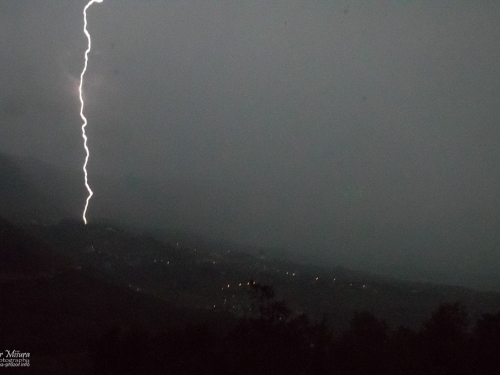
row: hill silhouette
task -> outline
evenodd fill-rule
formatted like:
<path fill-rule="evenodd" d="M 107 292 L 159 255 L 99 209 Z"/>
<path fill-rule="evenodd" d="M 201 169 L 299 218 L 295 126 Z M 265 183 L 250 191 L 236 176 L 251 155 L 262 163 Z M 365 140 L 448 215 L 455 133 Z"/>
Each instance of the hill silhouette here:
<path fill-rule="evenodd" d="M 132 232 L 109 223 L 83 225 L 80 220 L 66 219 L 53 226 L 33 223 L 16 224 L 0 219 L 0 332 L 3 343 L 32 353 L 31 365 L 39 373 L 166 373 L 248 373 L 292 374 L 333 372 L 341 374 L 372 373 L 427 373 L 455 373 L 472 374 L 477 367 L 484 373 L 494 373 L 495 359 L 490 348 L 499 348 L 499 328 L 500 294 L 483 293 L 463 288 L 403 282 L 338 268 L 323 268 L 235 252 L 221 245 L 193 247 Z"/>

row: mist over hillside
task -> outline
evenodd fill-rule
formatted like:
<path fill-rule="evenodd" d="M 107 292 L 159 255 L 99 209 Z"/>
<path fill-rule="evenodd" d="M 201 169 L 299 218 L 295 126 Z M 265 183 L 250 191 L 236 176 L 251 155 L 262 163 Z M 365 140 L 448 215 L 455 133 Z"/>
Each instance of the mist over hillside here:
<path fill-rule="evenodd" d="M 274 229 L 280 226 L 287 227 L 282 221 L 290 218 L 263 217 L 255 208 L 253 201 L 271 193 L 249 187 L 239 189 L 234 186 L 218 187 L 212 183 L 203 184 L 199 181 L 147 180 L 132 176 L 90 176 L 90 183 L 94 192 L 87 215 L 91 221 L 116 223 L 162 236 L 167 232 L 195 243 L 211 242 L 228 243 L 239 249 L 261 248 L 272 255 L 305 263 L 342 266 L 405 279 L 463 285 L 483 289 L 500 290 L 500 284 L 494 262 L 487 268 L 474 268 L 465 263 L 457 269 L 453 263 L 420 265 L 418 253 L 441 250 L 441 254 L 466 246 L 481 252 L 491 251 L 495 248 L 497 235 L 491 229 L 477 228 L 479 224 L 471 222 L 469 228 L 464 228 L 462 222 L 427 223 L 419 227 L 410 227 L 408 223 L 402 223 L 396 228 L 381 228 L 372 223 L 346 222 L 341 225 L 333 225 L 330 234 L 331 242 L 327 248 L 315 246 L 314 236 L 321 236 L 321 230 L 309 224 L 310 231 L 296 231 L 289 238 L 277 236 Z M 35 220 L 44 223 L 54 223 L 69 217 L 80 218 L 86 196 L 82 173 L 58 168 L 31 158 L 14 157 L 1 154 L 2 181 L 0 203 L 3 208 L 2 213 L 5 218 L 15 221 Z M 384 246 L 390 248 L 400 247 L 414 253 L 415 264 L 387 262 L 371 263 L 356 256 L 365 248 L 376 249 Z M 458 227 L 463 227 L 463 233 L 452 237 Z M 337 256 L 349 248 L 352 255 Z M 478 231 L 476 236 L 471 236 L 471 231 Z M 297 220 L 302 220 L 298 213 Z"/>

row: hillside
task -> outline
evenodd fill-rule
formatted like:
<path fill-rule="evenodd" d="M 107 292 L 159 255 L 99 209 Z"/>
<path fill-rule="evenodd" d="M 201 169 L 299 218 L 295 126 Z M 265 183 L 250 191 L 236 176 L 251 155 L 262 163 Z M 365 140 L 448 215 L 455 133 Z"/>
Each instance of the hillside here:
<path fill-rule="evenodd" d="M 349 270 L 344 268 L 319 267 L 277 259 L 270 259 L 262 252 L 257 256 L 235 250 L 228 245 L 211 246 L 207 243 L 201 247 L 175 242 L 161 241 L 149 235 L 135 233 L 105 224 L 90 224 L 86 226 L 78 221 L 66 220 L 52 226 L 28 225 L 25 229 L 63 256 L 70 258 L 74 269 L 110 283 L 161 299 L 182 307 L 229 313 L 237 317 L 248 315 L 251 304 L 248 294 L 248 284 L 252 280 L 265 285 L 272 285 L 278 298 L 286 301 L 296 316 L 305 313 L 317 321 L 326 315 L 334 332 L 339 332 L 348 328 L 350 319 L 356 311 L 367 311 L 386 321 L 393 327 L 403 325 L 417 329 L 441 303 L 459 301 L 466 306 L 472 317 L 476 318 L 485 313 L 500 311 L 500 294 L 491 292 L 480 292 L 465 288 L 431 284 L 407 282 Z"/>
<path fill-rule="evenodd" d="M 354 373 L 354 368 L 376 365 L 390 373 L 395 362 L 402 368 L 412 365 L 404 345 L 420 345 L 428 340 L 437 346 L 433 331 L 423 331 L 420 327 L 448 324 L 447 319 L 458 319 L 456 329 L 467 329 L 466 321 L 461 318 L 462 306 L 470 322 L 480 322 L 469 327 L 479 334 L 485 330 L 496 329 L 497 315 L 492 315 L 500 310 L 500 294 L 479 292 L 463 288 L 404 282 L 337 268 L 319 267 L 268 258 L 261 250 L 257 256 L 232 250 L 219 244 L 191 247 L 179 242 L 161 241 L 148 235 L 135 233 L 107 224 L 84 224 L 75 220 L 64 220 L 56 225 L 42 225 L 35 223 L 16 225 L 2 219 L 0 223 L 1 244 L 0 253 L 0 334 L 4 343 L 32 354 L 30 362 L 35 373 L 108 373 L 132 374 L 141 369 L 150 373 L 233 373 L 235 367 L 250 373 L 300 373 L 314 364 L 319 372 L 334 368 L 340 373 Z M 419 362 L 423 369 L 441 365 L 422 351 L 415 349 L 411 355 L 431 362 Z M 489 335 L 490 344 L 482 338 L 478 345 L 494 349 L 499 337 Z M 481 354 L 483 368 L 491 365 L 492 355 Z M 475 352 L 467 349 L 466 358 L 474 359 Z M 446 333 L 444 340 L 458 340 Z M 392 345 L 399 342 L 405 344 L 395 349 Z M 456 365 L 445 362 L 451 369 Z"/>
<path fill-rule="evenodd" d="M 155 232 L 158 238 L 179 239 L 193 247 L 206 243 L 228 246 L 235 251 L 259 254 L 255 247 L 264 248 L 269 256 L 322 266 L 351 264 L 358 269 L 369 270 L 376 273 L 405 279 L 467 286 L 478 289 L 500 291 L 498 272 L 494 261 L 488 262 L 488 267 L 474 268 L 463 262 L 459 264 L 460 272 L 448 267 L 448 263 L 436 262 L 398 264 L 396 255 L 377 265 L 364 256 L 356 263 L 342 262 L 343 253 L 354 259 L 361 250 L 375 255 L 381 248 L 391 248 L 398 254 L 408 250 L 418 259 L 422 253 L 431 254 L 438 248 L 458 256 L 453 258 L 458 263 L 459 253 L 465 243 L 472 251 L 493 256 L 497 242 L 496 220 L 490 220 L 486 226 L 476 221 L 473 213 L 467 215 L 467 223 L 445 218 L 440 222 L 425 222 L 417 227 L 404 223 L 394 228 L 379 228 L 368 223 L 346 221 L 340 226 L 332 224 L 327 232 L 318 232 L 313 221 L 301 230 L 295 230 L 285 221 L 304 220 L 308 217 L 298 211 L 290 218 L 287 213 L 269 208 L 267 213 L 259 211 L 263 200 L 279 205 L 280 197 L 263 186 L 237 186 L 233 184 L 177 180 L 172 176 L 160 176 L 155 180 L 144 179 L 132 174 L 124 176 L 103 176 L 93 173 L 90 182 L 94 192 L 87 215 L 92 223 L 109 222 L 138 231 Z M 0 186 L 0 215 L 14 222 L 26 222 L 33 221 L 44 224 L 54 224 L 65 218 L 80 218 L 87 193 L 84 187 L 82 172 L 75 170 L 64 170 L 30 158 L 13 157 L 0 154 L 1 177 Z M 320 246 L 300 244 L 309 237 L 328 238 L 332 240 Z M 368 237 L 379 238 L 382 242 L 374 247 L 364 242 Z M 398 235 L 399 241 L 389 241 L 384 235 Z M 463 228 L 458 237 L 453 237 L 454 229 Z M 469 229 L 478 232 L 471 236 Z M 282 231 L 293 231 L 288 235 Z"/>

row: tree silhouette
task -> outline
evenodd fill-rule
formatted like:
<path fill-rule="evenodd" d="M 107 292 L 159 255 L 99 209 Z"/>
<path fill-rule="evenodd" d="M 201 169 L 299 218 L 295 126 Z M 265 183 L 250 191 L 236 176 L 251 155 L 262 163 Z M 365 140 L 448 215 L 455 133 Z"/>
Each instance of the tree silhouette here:
<path fill-rule="evenodd" d="M 473 366 L 480 374 L 498 374 L 500 367 L 500 311 L 496 314 L 485 314 L 478 320 L 473 334 L 474 352 L 474 359 Z"/>
<path fill-rule="evenodd" d="M 466 363 L 466 352 L 468 340 L 467 330 L 469 325 L 469 321 L 467 312 L 464 306 L 457 302 L 453 304 L 449 303 L 442 304 L 432 315 L 430 319 L 425 323 L 419 334 L 422 347 L 423 360 L 427 367 L 426 371 L 430 374 L 462 374 L 467 373 L 468 363 Z"/>
<path fill-rule="evenodd" d="M 373 315 L 367 312 L 356 313 L 350 324 L 350 330 L 343 335 L 337 344 L 337 349 L 336 353 L 339 369 L 342 373 L 355 374 L 379 374 L 388 372 L 387 363 L 388 353 L 389 327 L 384 321 L 380 321 Z"/>

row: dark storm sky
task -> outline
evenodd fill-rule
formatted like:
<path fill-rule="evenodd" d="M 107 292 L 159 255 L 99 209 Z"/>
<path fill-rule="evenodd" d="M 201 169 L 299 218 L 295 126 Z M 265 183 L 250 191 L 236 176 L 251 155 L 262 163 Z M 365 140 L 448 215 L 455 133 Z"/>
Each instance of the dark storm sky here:
<path fill-rule="evenodd" d="M 500 158 L 500 1 L 218 1 L 105 0 L 90 7 L 88 17 L 93 43 L 85 84 L 91 174 L 131 175 L 138 179 L 183 180 L 210 187 L 211 201 L 234 211 L 221 230 L 233 239 L 289 248 L 359 267 L 443 269 L 459 274 L 465 272 L 492 272 L 500 268 L 499 200 Z M 4 0 L 0 1 L 0 152 L 30 156 L 79 171 L 84 155 L 81 137 L 77 90 L 86 42 L 82 29 L 84 0 L 52 1 Z"/>

